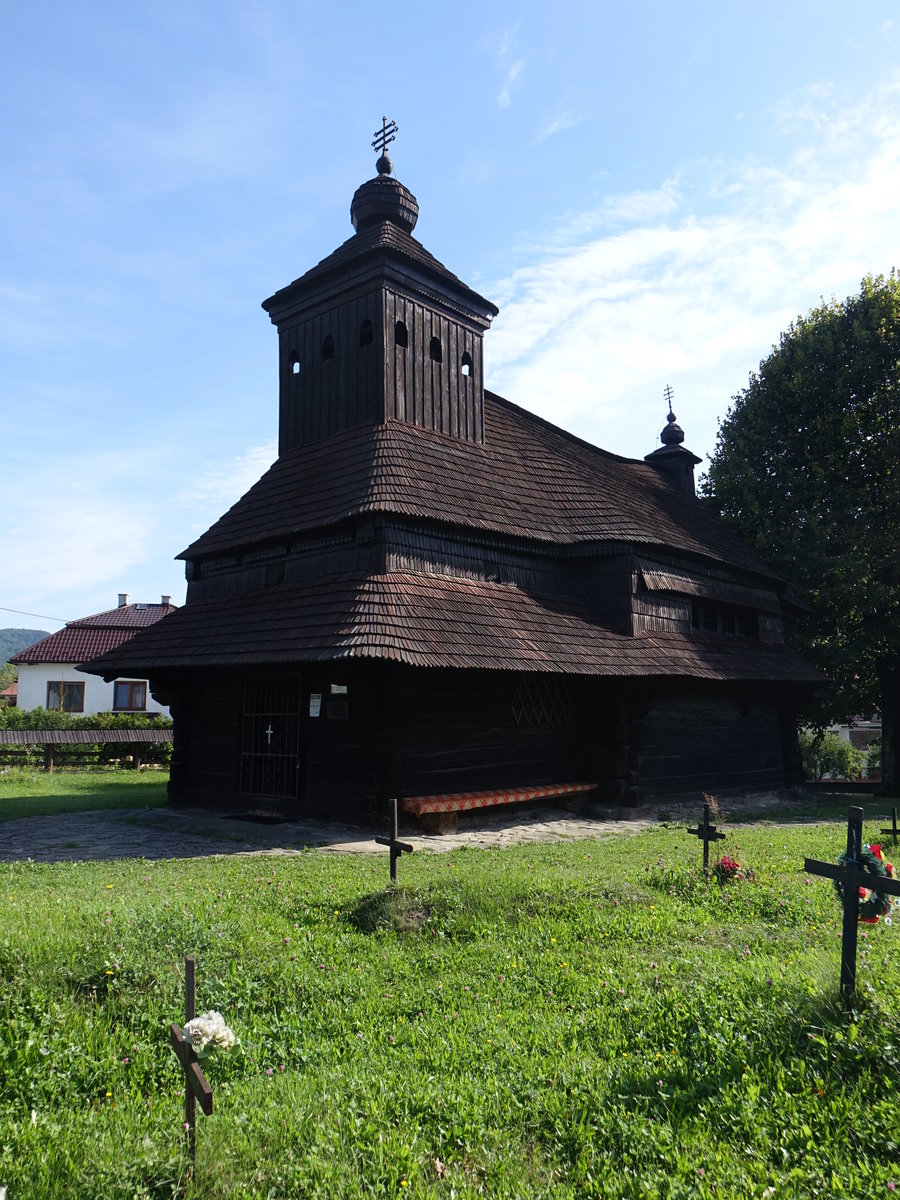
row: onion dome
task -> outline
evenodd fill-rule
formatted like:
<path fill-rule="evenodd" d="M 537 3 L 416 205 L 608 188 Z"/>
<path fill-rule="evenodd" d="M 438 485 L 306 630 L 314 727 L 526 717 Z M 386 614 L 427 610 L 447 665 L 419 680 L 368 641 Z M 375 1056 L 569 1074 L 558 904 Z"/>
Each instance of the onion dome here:
<path fill-rule="evenodd" d="M 678 445 L 684 442 L 685 435 L 684 432 L 676 422 L 676 417 L 670 406 L 666 419 L 667 423 L 660 436 L 661 443 L 666 446 L 671 446 Z"/>
<path fill-rule="evenodd" d="M 351 205 L 351 219 L 354 229 L 358 232 L 367 227 L 386 220 L 390 221 L 409 235 L 416 225 L 419 210 L 416 198 L 404 185 L 391 176 L 392 164 L 387 154 L 382 154 L 376 163 L 378 175 L 360 186 L 355 193 Z"/>

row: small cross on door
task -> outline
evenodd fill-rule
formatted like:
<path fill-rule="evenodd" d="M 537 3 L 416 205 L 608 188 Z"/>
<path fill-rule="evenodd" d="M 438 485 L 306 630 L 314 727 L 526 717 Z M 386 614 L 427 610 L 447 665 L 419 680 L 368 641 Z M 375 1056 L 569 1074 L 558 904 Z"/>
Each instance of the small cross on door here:
<path fill-rule="evenodd" d="M 267 736 L 267 741 L 268 745 L 271 745 L 272 736 L 274 731 L 270 723 L 265 732 Z"/>

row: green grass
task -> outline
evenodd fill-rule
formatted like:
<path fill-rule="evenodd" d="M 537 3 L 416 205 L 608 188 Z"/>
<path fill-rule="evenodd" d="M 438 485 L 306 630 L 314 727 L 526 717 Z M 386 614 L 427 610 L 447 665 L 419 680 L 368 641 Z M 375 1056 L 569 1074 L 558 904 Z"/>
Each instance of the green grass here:
<path fill-rule="evenodd" d="M 837 1000 L 839 913 L 830 886 L 799 871 L 805 854 L 833 859 L 844 846 L 840 825 L 739 827 L 722 844 L 757 875 L 723 888 L 699 876 L 697 842 L 675 826 L 624 839 L 404 857 L 399 888 L 386 891 L 386 859 L 323 854 L 95 864 L 16 864 L 0 867 L 0 1180 L 13 1200 L 29 1197 L 147 1198 L 444 1197 L 879 1197 L 900 1181 L 895 1111 L 900 1074 L 900 981 L 895 926 L 864 931 L 858 1010 L 843 1014 Z M 183 955 L 196 955 L 198 1006 L 219 1009 L 241 1038 L 243 1055 L 206 1063 L 217 1105 L 211 1118 L 199 1117 L 197 1173 L 190 1179 L 184 1154 L 178 1070 L 166 1027 L 183 1014 Z"/>
<path fill-rule="evenodd" d="M 0 822 L 27 816 L 48 815 L 95 810 L 162 807 L 167 803 L 168 771 L 102 770 L 48 773 L 38 768 L 8 767 L 0 777 Z"/>

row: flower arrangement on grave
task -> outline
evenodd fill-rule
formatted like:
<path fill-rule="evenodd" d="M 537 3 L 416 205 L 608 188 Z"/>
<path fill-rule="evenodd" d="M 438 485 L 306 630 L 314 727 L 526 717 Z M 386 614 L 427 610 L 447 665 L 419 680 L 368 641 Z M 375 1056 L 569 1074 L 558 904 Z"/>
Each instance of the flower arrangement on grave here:
<path fill-rule="evenodd" d="M 860 886 L 858 890 L 859 894 L 859 922 L 875 924 L 881 916 L 887 925 L 891 923 L 890 914 L 894 908 L 900 906 L 900 902 L 887 893 L 882 893 L 876 889 L 870 889 Z M 884 858 L 881 844 L 865 844 L 859 853 L 859 862 L 869 873 L 890 879 L 897 878 L 894 866 Z M 835 890 L 842 907 L 844 903 L 843 882 L 837 878 L 834 882 Z M 838 859 L 838 866 L 843 865 L 847 854 L 842 853 Z"/>
<path fill-rule="evenodd" d="M 743 878 L 743 874 L 740 863 L 735 859 L 724 853 L 716 863 L 713 869 L 718 882 L 722 884 Z"/>
<path fill-rule="evenodd" d="M 197 1016 L 186 1022 L 183 1028 L 184 1037 L 188 1040 L 195 1055 L 201 1060 L 216 1052 L 231 1053 L 241 1048 L 239 1040 L 225 1022 L 221 1014 L 216 1011 L 208 1011 Z"/>

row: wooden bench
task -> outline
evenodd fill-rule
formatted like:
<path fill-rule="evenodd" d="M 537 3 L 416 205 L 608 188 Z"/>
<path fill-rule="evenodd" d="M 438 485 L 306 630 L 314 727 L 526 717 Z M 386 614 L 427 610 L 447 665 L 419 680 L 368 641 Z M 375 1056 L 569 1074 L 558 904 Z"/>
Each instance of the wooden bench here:
<path fill-rule="evenodd" d="M 451 833 L 456 831 L 458 814 L 465 811 L 555 797 L 583 795 L 595 790 L 598 785 L 593 783 L 575 782 L 526 787 L 406 797 L 401 800 L 401 811 L 416 816 L 424 830 L 435 833 Z"/>

